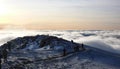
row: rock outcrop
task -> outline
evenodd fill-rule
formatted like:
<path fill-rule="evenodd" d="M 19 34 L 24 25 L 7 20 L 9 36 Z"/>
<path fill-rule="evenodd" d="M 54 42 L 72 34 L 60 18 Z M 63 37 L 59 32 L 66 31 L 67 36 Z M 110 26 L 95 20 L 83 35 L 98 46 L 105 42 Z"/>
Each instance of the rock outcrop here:
<path fill-rule="evenodd" d="M 37 66 L 33 64 L 40 64 L 40 62 L 47 60 L 57 59 L 56 58 L 67 56 L 66 55 L 80 51 L 84 50 L 83 49 L 83 47 L 79 44 L 75 43 L 72 41 L 68 41 L 61 38 L 55 37 L 56 36 L 42 35 L 38 35 L 36 36 L 31 36 L 19 37 L 6 43 L 0 47 L 0 52 L 1 50 L 0 55 L 1 53 L 4 57 L 4 53 L 6 53 L 2 51 L 7 50 L 8 55 L 7 56 L 7 62 L 3 63 L 2 65 L 3 69 L 9 69 L 7 68 L 12 69 L 35 69 L 35 66 Z"/>

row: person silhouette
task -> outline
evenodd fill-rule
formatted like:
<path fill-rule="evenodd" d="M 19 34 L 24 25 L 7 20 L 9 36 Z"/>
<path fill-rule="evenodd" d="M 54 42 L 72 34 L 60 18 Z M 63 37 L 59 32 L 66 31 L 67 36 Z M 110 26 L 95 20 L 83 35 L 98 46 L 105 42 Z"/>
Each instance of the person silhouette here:
<path fill-rule="evenodd" d="M 73 42 L 75 41 L 71 40 L 72 43 L 75 43 Z"/>
<path fill-rule="evenodd" d="M 66 56 L 66 49 L 64 47 L 63 52 L 63 56 Z"/>
<path fill-rule="evenodd" d="M 84 45 L 82 42 L 81 47 L 84 51 L 85 50 Z"/>

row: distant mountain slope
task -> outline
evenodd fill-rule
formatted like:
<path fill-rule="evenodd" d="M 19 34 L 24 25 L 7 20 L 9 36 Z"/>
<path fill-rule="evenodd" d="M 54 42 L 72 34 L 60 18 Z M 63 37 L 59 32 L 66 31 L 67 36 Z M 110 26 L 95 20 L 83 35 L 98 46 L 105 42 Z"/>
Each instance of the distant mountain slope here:
<path fill-rule="evenodd" d="M 30 36 L 20 37 L 10 41 L 6 43 L 0 47 L 1 52 L 0 53 L 3 54 L 5 54 L 2 52 L 6 49 L 8 49 L 8 58 L 7 56 L 8 61 L 7 62 L 2 64 L 2 69 L 119 69 L 120 67 L 120 58 L 118 54 L 116 54 L 105 51 L 95 48 L 87 46 L 82 47 L 82 45 L 77 43 L 75 43 L 72 41 L 68 41 L 61 38 L 53 37 L 55 36 L 43 35 L 38 35 L 36 36 Z M 84 49 L 85 47 L 85 51 Z"/>

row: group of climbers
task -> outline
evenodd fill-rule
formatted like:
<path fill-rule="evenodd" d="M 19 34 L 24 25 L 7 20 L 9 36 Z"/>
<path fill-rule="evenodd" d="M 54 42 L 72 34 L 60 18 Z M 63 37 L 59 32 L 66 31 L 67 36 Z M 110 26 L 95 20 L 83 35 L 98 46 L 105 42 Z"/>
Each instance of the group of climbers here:
<path fill-rule="evenodd" d="M 81 46 L 78 45 L 74 46 L 74 52 L 76 52 L 80 51 L 80 48 L 83 50 L 85 50 L 84 45 L 82 42 Z M 63 50 L 63 54 L 61 55 L 66 56 L 67 52 L 67 51 L 64 46 Z M 73 43 L 74 43 L 72 39 L 71 41 Z"/>
<path fill-rule="evenodd" d="M 42 40 L 40 44 L 41 48 L 42 47 L 46 45 L 49 45 L 50 44 L 50 40 L 54 37 L 50 38 L 47 38 Z M 76 44 L 76 46 L 74 46 L 73 50 L 74 48 L 74 52 L 79 52 L 81 50 L 79 49 L 85 50 L 84 45 L 82 42 L 81 46 Z M 67 55 L 67 51 L 65 47 L 64 46 L 62 56 L 66 56 Z M 75 41 L 71 40 L 72 43 L 75 43 L 73 42 Z"/>
<path fill-rule="evenodd" d="M 0 69 L 1 69 L 2 60 L 2 58 L 4 62 L 8 62 L 7 61 L 8 52 L 11 51 L 11 45 L 10 44 L 6 44 L 8 45 L 4 45 L 6 46 L 2 51 L 1 53 L 0 51 Z M 57 38 L 53 37 L 46 37 L 45 39 L 41 40 L 40 46 L 43 47 L 47 45 L 50 45 L 52 40 Z M 74 48 L 74 52 L 76 52 L 80 51 L 80 49 L 84 50 L 85 48 L 84 49 L 84 44 L 81 44 L 81 46 L 76 44 L 77 45 L 72 46 L 74 47 L 73 50 Z M 64 46 L 62 55 L 65 56 L 67 55 L 67 50 Z M 74 44 L 74 41 L 72 39 L 71 42 L 72 43 Z M 26 42 L 28 41 L 26 41 L 24 45 L 26 45 Z M 53 46 L 52 44 L 51 46 Z M 34 41 L 34 40 L 33 39 L 33 41 Z M 32 41 L 31 40 L 31 42 L 32 42 Z"/>

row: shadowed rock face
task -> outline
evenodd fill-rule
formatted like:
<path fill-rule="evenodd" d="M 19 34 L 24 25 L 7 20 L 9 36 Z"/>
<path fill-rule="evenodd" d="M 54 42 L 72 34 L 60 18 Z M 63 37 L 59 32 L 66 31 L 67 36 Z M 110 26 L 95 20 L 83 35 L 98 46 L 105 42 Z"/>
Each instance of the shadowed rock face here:
<path fill-rule="evenodd" d="M 49 60 L 61 57 L 71 53 L 77 52 L 78 50 L 82 50 L 80 44 L 75 43 L 72 41 L 68 41 L 61 38 L 55 37 L 56 36 L 42 35 L 39 35 L 35 36 L 30 36 L 20 37 L 10 41 L 6 43 L 0 47 L 1 52 L 0 53 L 1 54 L 4 56 L 4 52 L 3 51 L 7 49 L 8 51 L 8 55 L 7 60 L 9 60 L 5 63 L 1 65 L 6 67 L 4 67 L 4 69 L 7 68 L 11 68 L 9 67 L 13 68 L 13 67 L 17 69 L 24 69 L 25 67 L 29 67 L 29 64 L 37 62 L 38 62 L 39 65 L 39 62 L 37 61 Z M 9 66 L 4 66 L 7 65 Z M 33 67 L 34 69 L 34 66 Z M 16 68 L 17 67 L 19 68 Z"/>
<path fill-rule="evenodd" d="M 33 47 L 38 46 L 37 49 L 40 48 L 50 45 L 51 46 L 57 46 L 55 45 L 60 46 L 74 46 L 79 45 L 79 44 L 65 40 L 61 38 L 58 38 L 54 36 L 44 35 L 39 35 L 35 36 L 31 36 L 19 37 L 6 43 L 0 47 L 0 49 L 8 49 L 6 48 L 10 49 L 9 48 L 13 50 L 14 49 L 19 49 L 17 50 L 22 49 L 24 49 L 28 46 L 33 45 L 35 46 Z"/>

